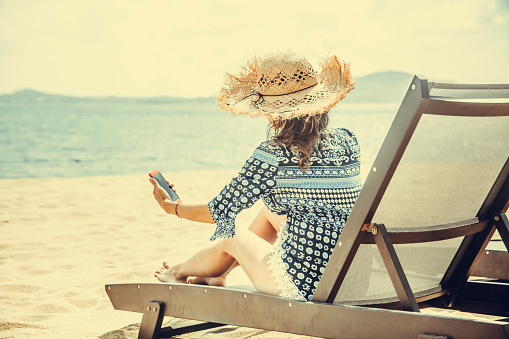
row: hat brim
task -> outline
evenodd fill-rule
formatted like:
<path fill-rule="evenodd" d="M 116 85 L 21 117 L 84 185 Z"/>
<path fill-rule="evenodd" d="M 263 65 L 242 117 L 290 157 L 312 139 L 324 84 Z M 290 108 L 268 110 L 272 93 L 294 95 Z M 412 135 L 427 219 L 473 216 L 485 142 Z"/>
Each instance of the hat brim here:
<path fill-rule="evenodd" d="M 290 119 L 298 117 L 316 115 L 327 111 L 345 97 L 347 93 L 354 88 L 355 83 L 352 78 L 350 70 L 350 65 L 339 60 L 335 55 L 321 63 L 321 72 L 317 74 L 317 84 L 307 89 L 289 94 L 273 96 L 260 96 L 252 91 L 256 88 L 258 72 L 263 59 L 255 58 L 247 63 L 238 75 L 228 74 L 224 85 L 218 97 L 219 107 L 236 115 L 246 114 L 252 117 L 265 116 L 271 120 Z"/>

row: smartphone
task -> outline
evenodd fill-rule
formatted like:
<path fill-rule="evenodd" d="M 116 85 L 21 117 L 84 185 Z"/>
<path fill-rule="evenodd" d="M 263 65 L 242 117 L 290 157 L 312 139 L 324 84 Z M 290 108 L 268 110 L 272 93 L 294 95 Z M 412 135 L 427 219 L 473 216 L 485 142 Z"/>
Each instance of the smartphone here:
<path fill-rule="evenodd" d="M 181 200 L 177 194 L 175 192 L 169 185 L 167 181 L 158 170 L 156 170 L 149 173 L 149 176 L 156 180 L 161 187 L 166 190 L 170 197 L 172 201 L 182 202 L 181 201 Z"/>

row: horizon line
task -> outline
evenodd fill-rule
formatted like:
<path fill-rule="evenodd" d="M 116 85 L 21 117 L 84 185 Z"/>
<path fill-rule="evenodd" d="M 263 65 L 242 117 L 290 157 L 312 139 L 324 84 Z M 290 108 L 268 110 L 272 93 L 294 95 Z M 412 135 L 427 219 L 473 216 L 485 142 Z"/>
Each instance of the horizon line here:
<path fill-rule="evenodd" d="M 84 95 L 66 94 L 47 92 L 46 91 L 32 88 L 22 88 L 9 93 L 0 93 L 0 97 L 5 96 L 14 95 L 17 93 L 25 91 L 31 91 L 46 95 L 85 99 L 90 98 L 96 99 L 103 98 L 113 98 L 146 99 L 168 98 L 177 99 L 205 99 L 214 98 L 218 95 L 200 96 L 173 96 L 166 94 L 157 95 L 153 96 L 128 96 L 130 95 L 122 96 L 109 94 L 97 95 Z M 386 71 L 381 71 L 377 72 L 369 73 L 365 75 L 357 77 L 357 79 L 364 78 L 370 76 L 387 73 L 396 73 L 404 75 L 413 76 L 413 74 L 407 72 L 401 71 L 388 70 Z"/>

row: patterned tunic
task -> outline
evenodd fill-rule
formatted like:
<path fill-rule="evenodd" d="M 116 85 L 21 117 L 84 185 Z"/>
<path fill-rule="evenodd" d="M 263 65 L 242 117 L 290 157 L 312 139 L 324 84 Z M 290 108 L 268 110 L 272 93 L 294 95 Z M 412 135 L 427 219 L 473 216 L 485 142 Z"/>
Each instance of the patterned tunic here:
<path fill-rule="evenodd" d="M 238 174 L 209 204 L 211 214 L 217 226 L 211 240 L 235 236 L 235 218 L 242 209 L 251 207 L 260 197 L 270 211 L 279 215 L 287 215 L 286 224 L 282 225 L 278 239 L 274 245 L 274 250 L 269 260 L 269 266 L 281 292 L 280 296 L 300 300 L 311 300 L 328 260 L 361 189 L 360 168 L 360 148 L 353 133 L 345 129 L 329 129 L 327 138 L 321 139 L 321 153 L 312 155 L 309 169 L 305 172 L 299 168 L 297 155 L 285 147 L 266 142 L 260 144 Z"/>

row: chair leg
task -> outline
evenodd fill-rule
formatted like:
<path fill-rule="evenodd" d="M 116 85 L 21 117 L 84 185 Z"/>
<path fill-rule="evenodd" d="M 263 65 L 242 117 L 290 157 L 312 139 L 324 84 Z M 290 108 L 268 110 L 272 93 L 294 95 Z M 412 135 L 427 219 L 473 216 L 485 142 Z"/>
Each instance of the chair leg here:
<path fill-rule="evenodd" d="M 466 285 L 467 281 L 471 274 L 475 265 L 479 260 L 492 237 L 495 231 L 495 227 L 498 231 L 506 247 L 509 252 L 509 221 L 505 212 L 502 211 L 493 216 L 494 226 L 491 230 L 487 230 L 478 234 L 474 235 L 474 241 L 478 240 L 479 244 L 475 245 L 470 245 L 471 252 L 477 254 L 472 264 L 469 268 L 465 276 L 460 280 L 458 284 L 458 288 L 453 292 L 448 303 L 450 307 L 453 307 L 459 300 L 461 293 L 463 289 Z M 487 233 L 487 236 L 482 234 Z M 480 239 L 483 242 L 479 242 Z M 471 247 L 473 246 L 479 246 L 477 247 Z"/>
<path fill-rule="evenodd" d="M 509 251 L 509 220 L 506 213 L 502 212 L 499 212 L 495 217 L 495 225 L 505 245 L 507 250 Z"/>
<path fill-rule="evenodd" d="M 480 232 L 466 237 L 470 237 L 466 250 L 461 261 L 455 271 L 456 271 L 454 277 L 450 277 L 448 284 L 452 282 L 452 285 L 456 287 L 448 297 L 444 296 L 443 300 L 451 307 L 454 307 L 460 299 L 461 293 L 474 269 L 478 261 L 479 261 L 495 231 L 495 227 L 491 226 Z"/>
<path fill-rule="evenodd" d="M 163 307 L 164 309 L 164 304 L 161 302 L 153 301 L 145 302 L 145 306 L 143 314 L 139 332 L 138 339 L 159 339 L 159 334 L 164 316 Z"/>
<path fill-rule="evenodd" d="M 393 285 L 395 289 L 401 305 L 404 310 L 416 312 L 420 312 L 420 310 L 400 262 L 386 229 L 383 224 L 375 224 L 369 230 L 373 235 L 374 239 L 390 277 Z"/>

